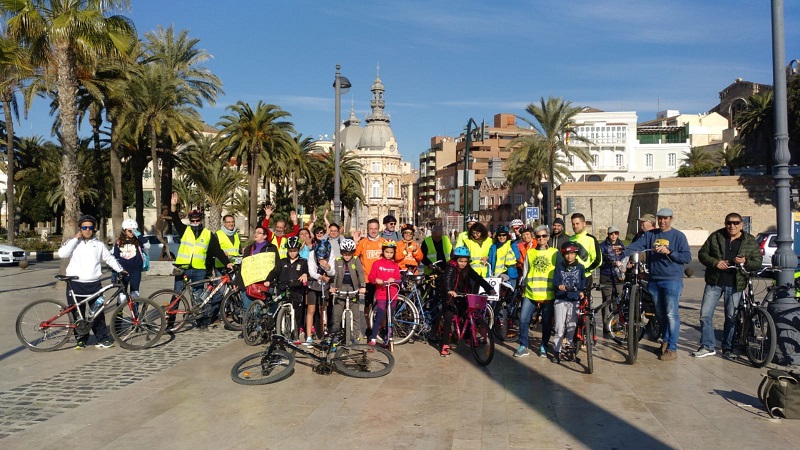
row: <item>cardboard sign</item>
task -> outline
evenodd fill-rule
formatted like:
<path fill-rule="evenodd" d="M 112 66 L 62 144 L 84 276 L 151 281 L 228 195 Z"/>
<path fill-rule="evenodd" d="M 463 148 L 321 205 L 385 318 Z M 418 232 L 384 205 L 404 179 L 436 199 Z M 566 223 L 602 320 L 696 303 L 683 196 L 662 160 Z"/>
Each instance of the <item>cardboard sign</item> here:
<path fill-rule="evenodd" d="M 502 279 L 498 277 L 486 277 L 485 279 L 491 286 L 494 291 L 497 294 L 493 296 L 489 295 L 488 300 L 489 303 L 493 303 L 499 300 L 499 296 Z M 479 294 L 485 294 L 483 287 L 480 287 Z"/>
<path fill-rule="evenodd" d="M 241 275 L 244 285 L 247 286 L 257 282 L 264 281 L 276 265 L 275 252 L 264 252 L 242 258 L 241 271 Z"/>

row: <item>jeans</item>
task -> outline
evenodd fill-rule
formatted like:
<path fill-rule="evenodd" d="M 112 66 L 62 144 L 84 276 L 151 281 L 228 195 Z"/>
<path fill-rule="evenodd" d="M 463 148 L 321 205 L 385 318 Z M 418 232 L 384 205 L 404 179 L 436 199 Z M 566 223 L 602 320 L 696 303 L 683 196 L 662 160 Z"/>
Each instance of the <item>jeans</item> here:
<path fill-rule="evenodd" d="M 680 332 L 679 301 L 683 286 L 683 281 L 667 280 L 653 280 L 651 279 L 648 284 L 648 291 L 651 295 L 655 304 L 656 314 L 661 327 L 660 334 L 663 339 L 667 344 L 667 349 L 671 351 L 676 351 Z"/>
<path fill-rule="evenodd" d="M 701 346 L 712 351 L 715 347 L 715 337 L 713 325 L 713 317 L 716 306 L 720 298 L 724 298 L 724 307 L 725 317 L 723 329 L 722 346 L 722 350 L 731 350 L 734 333 L 734 317 L 742 296 L 742 292 L 736 292 L 735 286 L 714 286 L 706 285 L 704 291 L 702 299 L 700 316 Z"/>
<path fill-rule="evenodd" d="M 243 289 L 239 291 L 240 299 L 241 297 L 243 307 L 242 312 L 242 316 L 246 312 L 253 300 L 249 298 L 246 294 L 246 289 Z"/>
<path fill-rule="evenodd" d="M 532 317 L 535 312 L 537 307 L 541 308 L 542 318 L 541 316 L 542 345 L 547 345 L 552 333 L 552 326 L 554 306 L 554 301 L 535 302 L 527 298 L 523 298 L 522 301 L 520 316 L 520 346 L 529 347 L 529 328 Z"/>
<path fill-rule="evenodd" d="M 72 290 L 76 297 L 78 302 L 82 302 L 81 301 L 102 289 L 102 285 L 100 281 L 86 282 L 73 281 L 71 284 Z M 100 311 L 97 315 L 95 319 L 91 324 L 91 330 L 99 343 L 110 338 L 110 332 L 106 322 L 104 312 Z M 89 333 L 83 334 L 79 334 L 79 329 L 75 327 L 74 332 L 76 340 L 85 343 L 88 339 Z M 83 314 L 84 319 L 87 317 L 89 312 L 85 304 L 78 307 Z M 66 291 L 68 305 L 74 305 L 73 297 L 69 294 L 69 285 Z M 76 321 L 79 318 L 77 309 L 71 313 Z M 90 303 L 95 303 L 95 299 Z"/>

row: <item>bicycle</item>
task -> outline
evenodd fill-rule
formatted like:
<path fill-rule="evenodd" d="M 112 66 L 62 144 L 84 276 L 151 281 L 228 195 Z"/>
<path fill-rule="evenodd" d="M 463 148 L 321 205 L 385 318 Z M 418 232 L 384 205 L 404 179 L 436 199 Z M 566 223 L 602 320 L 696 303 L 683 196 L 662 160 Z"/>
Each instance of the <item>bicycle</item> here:
<path fill-rule="evenodd" d="M 353 312 L 350 308 L 350 303 L 352 302 L 357 305 L 360 299 L 363 300 L 363 295 L 359 295 L 358 290 L 353 291 L 337 291 L 332 294 L 332 300 L 334 304 L 339 300 L 344 302 L 344 310 L 342 311 L 341 322 L 341 328 L 345 343 L 353 343 L 356 339 L 361 330 L 354 327 L 354 319 Z M 359 313 L 357 309 L 355 313 Z"/>
<path fill-rule="evenodd" d="M 595 308 L 591 308 L 591 290 L 601 290 L 603 285 L 593 284 L 592 286 L 584 290 L 584 297 L 578 304 L 575 335 L 573 339 L 572 345 L 564 349 L 563 360 L 568 361 L 573 360 L 580 364 L 580 359 L 577 355 L 580 350 L 585 346 L 586 356 L 586 373 L 593 374 L 593 348 L 596 344 L 597 340 L 596 332 L 595 313 L 601 307 Z"/>
<path fill-rule="evenodd" d="M 299 331 L 296 327 L 294 306 L 290 297 L 291 292 L 290 288 L 292 282 L 280 282 L 276 286 L 273 294 L 269 294 L 265 300 L 254 300 L 244 314 L 242 330 L 244 342 L 248 345 L 253 346 L 258 345 L 263 342 L 265 338 L 271 334 L 276 333 L 292 340 L 299 339 Z"/>
<path fill-rule="evenodd" d="M 88 333 L 93 322 L 99 318 L 101 313 L 114 304 L 113 318 L 110 329 L 111 335 L 122 348 L 132 350 L 145 349 L 155 344 L 165 331 L 166 323 L 163 311 L 158 304 L 149 299 L 133 298 L 129 295 L 126 285 L 122 283 L 114 283 L 104 286 L 98 291 L 90 295 L 75 295 L 71 283 L 79 277 L 56 275 L 56 280 L 67 282 L 67 291 L 73 302 L 69 307 L 60 301 L 45 299 L 35 301 L 24 308 L 19 314 L 16 321 L 16 334 L 20 341 L 32 351 L 46 352 L 58 349 L 68 340 L 73 329 L 82 335 Z M 95 301 L 103 297 L 103 302 L 101 306 L 93 308 Z M 104 293 L 116 289 L 111 295 L 104 297 Z M 88 305 L 86 315 L 80 306 Z"/>
<path fill-rule="evenodd" d="M 494 336 L 485 321 L 483 314 L 487 306 L 488 296 L 479 294 L 460 294 L 453 298 L 465 298 L 467 302 L 467 309 L 465 313 L 461 315 L 457 313 L 453 315 L 453 331 L 456 342 L 466 338 L 466 342 L 471 348 L 473 356 L 478 364 L 482 366 L 486 366 L 490 364 L 493 358 L 495 349 Z"/>
<path fill-rule="evenodd" d="M 407 300 L 413 305 L 415 312 L 405 314 L 410 320 L 404 320 L 402 308 L 407 307 L 401 304 L 395 313 L 396 327 L 410 327 L 411 330 L 398 340 L 398 344 L 404 343 L 416 336 L 428 341 L 436 339 L 431 337 L 434 325 L 442 313 L 441 303 L 436 292 L 435 282 L 439 272 L 435 272 L 430 275 L 404 275 L 403 281 L 408 293 Z"/>
<path fill-rule="evenodd" d="M 386 317 L 392 317 L 391 324 L 392 332 L 391 345 L 397 344 L 400 345 L 409 341 L 414 334 L 415 327 L 419 322 L 419 313 L 413 303 L 407 298 L 400 294 L 398 289 L 398 293 L 391 302 L 387 302 L 387 306 Z M 375 318 L 375 308 L 373 307 L 370 312 L 368 323 L 374 326 Z M 394 282 L 385 284 L 390 299 L 390 286 L 400 286 L 402 282 Z M 389 337 L 387 333 L 387 338 L 383 344 L 389 344 Z M 414 277 L 422 277 L 422 275 L 414 275 Z M 390 305 L 394 302 L 394 308 Z"/>
<path fill-rule="evenodd" d="M 268 348 L 264 351 L 247 356 L 236 363 L 231 370 L 231 378 L 235 383 L 247 385 L 260 385 L 280 381 L 292 375 L 295 364 L 295 352 L 310 358 L 314 362 L 313 369 L 316 373 L 327 375 L 331 373 L 333 368 L 345 375 L 358 378 L 375 378 L 384 376 L 391 372 L 395 363 L 393 355 L 383 347 L 360 344 L 335 345 L 333 340 L 341 334 L 329 335 L 319 343 L 299 345 L 279 334 L 273 334 Z"/>
<path fill-rule="evenodd" d="M 220 305 L 220 319 L 226 328 L 235 331 L 241 331 L 242 327 L 242 317 L 244 313 L 243 302 L 241 297 L 241 293 L 238 286 L 234 283 L 240 272 L 242 257 L 240 256 L 229 257 L 234 266 L 234 271 L 231 275 L 231 283 L 225 287 L 222 293 L 223 299 Z"/>
<path fill-rule="evenodd" d="M 767 294 L 762 302 L 758 302 L 755 297 L 752 277 L 761 277 L 765 272 L 773 272 L 777 269 L 770 267 L 765 267 L 756 271 L 748 272 L 740 265 L 735 268 L 746 276 L 747 284 L 735 313 L 734 320 L 734 339 L 738 341 L 739 349 L 743 349 L 748 359 L 754 367 L 760 368 L 771 362 L 775 355 L 777 344 L 777 331 L 774 321 L 765 306 L 773 294 L 775 287 L 767 287 Z"/>
<path fill-rule="evenodd" d="M 494 326 L 492 328 L 493 332 L 497 338 L 504 342 L 515 342 L 519 337 L 520 330 L 519 327 L 523 293 L 524 289 L 520 286 L 521 282 L 512 288 L 508 283 L 502 283 L 500 287 L 500 298 L 493 307 Z M 529 327 L 532 330 L 539 320 L 541 313 L 540 308 L 536 309 L 537 314 L 532 318 Z"/>
<path fill-rule="evenodd" d="M 189 319 L 197 320 L 202 318 L 211 301 L 216 293 L 225 288 L 233 286 L 233 269 L 222 269 L 223 275 L 192 281 L 183 272 L 183 286 L 181 290 L 166 289 L 158 290 L 148 297 L 163 307 L 167 318 L 167 327 L 169 332 L 176 333 L 184 327 Z M 204 286 L 199 297 L 195 298 L 194 289 L 198 286 Z"/>

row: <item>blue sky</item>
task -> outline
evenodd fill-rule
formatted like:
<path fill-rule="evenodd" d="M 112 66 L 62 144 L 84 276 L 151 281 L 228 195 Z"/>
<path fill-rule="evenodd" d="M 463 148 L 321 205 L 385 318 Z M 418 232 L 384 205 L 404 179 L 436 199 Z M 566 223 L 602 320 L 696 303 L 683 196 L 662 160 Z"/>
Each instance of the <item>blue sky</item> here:
<path fill-rule="evenodd" d="M 229 2 L 202 0 L 132 0 L 132 8 L 126 15 L 133 20 L 141 37 L 159 25 L 187 29 L 214 58 L 206 66 L 223 80 L 225 94 L 201 112 L 207 123 L 216 124 L 227 106 L 241 100 L 255 105 L 259 100 L 275 104 L 290 112 L 297 131 L 306 136 L 332 135 L 334 124 L 334 73 L 337 62 L 354 87 L 342 98 L 342 117 L 347 118 L 352 100 L 360 120 L 369 112 L 370 89 L 379 64 L 391 124 L 404 158 L 416 166 L 419 153 L 429 148 L 432 135 L 458 135 L 470 117 L 490 123 L 494 114 L 502 112 L 525 115 L 524 106 L 546 96 L 560 96 L 576 104 L 611 111 L 637 111 L 640 122 L 654 118 L 657 110 L 676 109 L 686 113 L 705 112 L 718 103 L 718 93 L 737 78 L 772 84 L 770 5 L 768 1 L 736 0 L 683 0 L 659 2 L 625 0 L 597 1 L 430 1 L 382 1 L 240 0 Z M 800 59 L 800 2 L 786 1 L 785 9 L 787 60 Z M 37 99 L 20 133 L 49 136 L 48 101 Z"/>

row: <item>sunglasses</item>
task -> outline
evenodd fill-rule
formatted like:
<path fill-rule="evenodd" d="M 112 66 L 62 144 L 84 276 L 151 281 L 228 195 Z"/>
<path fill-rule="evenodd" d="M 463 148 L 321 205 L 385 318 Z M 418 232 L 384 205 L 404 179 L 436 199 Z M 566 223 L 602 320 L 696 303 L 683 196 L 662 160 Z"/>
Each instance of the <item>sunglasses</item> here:
<path fill-rule="evenodd" d="M 326 233 L 323 231 L 318 231 L 314 234 L 320 235 L 324 235 Z"/>
<path fill-rule="evenodd" d="M 190 220 L 190 224 L 199 224 L 203 221 L 199 220 Z"/>
<path fill-rule="evenodd" d="M 741 221 L 725 221 L 725 225 L 728 226 L 733 225 L 737 226 L 741 224 Z"/>
<path fill-rule="evenodd" d="M 396 224 L 396 222 L 391 222 L 387 223 L 387 225 L 395 226 Z"/>
<path fill-rule="evenodd" d="M 94 230 L 94 226 L 80 226 L 81 230 Z"/>
<path fill-rule="evenodd" d="M 542 235 L 536 235 L 534 236 L 538 239 L 546 238 L 550 235 L 544 234 Z"/>

